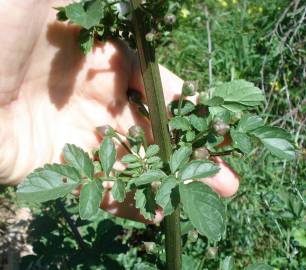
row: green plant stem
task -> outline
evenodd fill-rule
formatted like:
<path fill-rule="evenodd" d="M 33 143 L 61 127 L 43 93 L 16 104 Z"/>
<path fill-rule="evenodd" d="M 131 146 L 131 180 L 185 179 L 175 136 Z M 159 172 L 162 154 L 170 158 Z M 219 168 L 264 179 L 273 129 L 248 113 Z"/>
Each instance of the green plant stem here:
<path fill-rule="evenodd" d="M 145 89 L 155 143 L 160 146 L 160 157 L 164 162 L 168 162 L 172 151 L 168 126 L 168 122 L 159 69 L 154 48 L 151 43 L 147 42 L 145 37 L 148 32 L 145 27 L 144 15 L 140 8 L 141 0 L 130 0 L 133 11 L 133 17 L 132 21 L 140 63 Z M 165 217 L 164 222 L 165 231 L 166 259 L 166 270 L 181 270 L 181 243 L 180 220 L 180 212 L 178 207 L 172 215 Z"/>

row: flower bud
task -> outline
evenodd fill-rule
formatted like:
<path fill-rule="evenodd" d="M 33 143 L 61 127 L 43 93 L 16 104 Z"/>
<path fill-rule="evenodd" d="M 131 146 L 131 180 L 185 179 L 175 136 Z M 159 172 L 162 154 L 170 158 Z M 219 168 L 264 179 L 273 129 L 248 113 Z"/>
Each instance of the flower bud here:
<path fill-rule="evenodd" d="M 183 85 L 182 94 L 185 96 L 194 96 L 196 93 L 198 86 L 196 81 L 185 81 Z"/>
<path fill-rule="evenodd" d="M 230 128 L 230 126 L 222 121 L 223 120 L 219 120 L 214 123 L 213 128 L 216 134 L 220 136 L 223 136 L 227 134 Z"/>
<path fill-rule="evenodd" d="M 168 25 L 173 25 L 176 21 L 176 16 L 172 14 L 169 14 L 164 17 L 164 22 Z"/>
<path fill-rule="evenodd" d="M 106 125 L 98 127 L 96 129 L 98 133 L 99 134 L 104 137 L 107 136 L 113 136 L 114 134 L 115 133 L 113 128 L 109 125 Z"/>
<path fill-rule="evenodd" d="M 144 244 L 145 249 L 148 254 L 152 254 L 156 253 L 156 246 L 155 242 L 143 242 Z"/>
<path fill-rule="evenodd" d="M 155 34 L 152 32 L 148 33 L 147 33 L 145 37 L 146 41 L 149 42 L 153 42 L 155 39 Z"/>
<path fill-rule="evenodd" d="M 198 232 L 195 230 L 190 230 L 188 233 L 188 237 L 189 241 L 194 242 L 196 242 L 198 238 Z"/>
<path fill-rule="evenodd" d="M 210 155 L 210 154 L 207 148 L 203 147 L 199 147 L 201 148 L 196 149 L 193 154 L 194 158 L 197 159 L 201 160 L 208 159 Z"/>
<path fill-rule="evenodd" d="M 130 128 L 129 129 L 129 136 L 133 137 L 134 138 L 138 138 L 142 136 L 143 136 L 144 132 L 144 130 L 139 126 L 135 125 Z"/>

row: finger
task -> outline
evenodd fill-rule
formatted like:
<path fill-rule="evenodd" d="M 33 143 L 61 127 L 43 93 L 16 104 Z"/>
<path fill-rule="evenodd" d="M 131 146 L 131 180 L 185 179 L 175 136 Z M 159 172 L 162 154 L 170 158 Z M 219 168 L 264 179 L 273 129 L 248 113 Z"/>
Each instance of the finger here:
<path fill-rule="evenodd" d="M 220 169 L 220 170 L 216 175 L 200 180 L 210 186 L 213 190 L 223 197 L 230 197 L 234 195 L 237 191 L 239 187 L 239 177 L 235 171 L 224 161 L 219 157 L 216 157 L 214 161 L 219 165 Z"/>

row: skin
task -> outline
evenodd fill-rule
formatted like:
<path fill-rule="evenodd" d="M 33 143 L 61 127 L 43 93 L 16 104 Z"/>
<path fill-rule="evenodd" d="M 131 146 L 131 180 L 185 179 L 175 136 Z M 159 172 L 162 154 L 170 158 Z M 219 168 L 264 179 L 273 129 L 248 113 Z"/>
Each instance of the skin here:
<path fill-rule="evenodd" d="M 63 163 L 62 150 L 65 143 L 74 143 L 90 153 L 93 149 L 97 148 L 102 138 L 96 131 L 96 127 L 109 124 L 123 135 L 127 134 L 128 128 L 136 123 L 145 128 L 147 137 L 152 140 L 149 123 L 137 113 L 136 109 L 129 105 L 126 95 L 127 88 L 137 89 L 144 95 L 143 85 L 136 55 L 120 42 L 110 41 L 105 44 L 97 43 L 93 51 L 85 57 L 78 48 L 77 39 L 79 29 L 75 26 L 56 22 L 55 11 L 51 7 L 66 5 L 71 1 L 31 0 L 24 1 L 14 0 L 0 0 L 0 141 L 0 184 L 19 184 L 29 172 L 48 163 Z M 232 196 L 238 189 L 239 181 L 235 172 L 221 159 L 217 157 L 221 170 L 217 175 L 203 180 L 222 196 Z M 107 192 L 100 207 L 123 218 L 145 221 L 134 207 L 132 193 L 125 202 L 120 204 L 113 200 L 111 193 Z M 165 68 L 160 68 L 166 103 L 174 99 L 180 92 L 183 81 Z M 162 220 L 162 212 L 158 211 L 155 222 Z M 125 154 L 123 149 L 118 146 L 119 156 Z M 115 164 L 118 168 L 123 165 Z M 107 184 L 106 188 L 112 188 Z"/>

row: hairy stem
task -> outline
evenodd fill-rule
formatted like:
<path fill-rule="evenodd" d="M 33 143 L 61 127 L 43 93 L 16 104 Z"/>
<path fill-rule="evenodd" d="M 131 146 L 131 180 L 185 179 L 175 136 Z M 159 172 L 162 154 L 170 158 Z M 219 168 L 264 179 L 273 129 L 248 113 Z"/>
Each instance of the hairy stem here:
<path fill-rule="evenodd" d="M 141 0 L 130 0 L 133 12 L 133 17 L 132 21 L 139 57 L 148 105 L 154 139 L 156 144 L 160 146 L 160 157 L 164 162 L 168 162 L 172 151 L 171 146 L 166 109 L 163 92 L 159 70 L 158 64 L 155 55 L 155 51 L 151 43 L 147 42 L 145 37 L 148 32 L 145 26 L 144 15 L 140 8 Z M 181 270 L 181 243 L 180 220 L 180 212 L 178 207 L 172 215 L 165 217 L 164 221 L 166 246 L 166 270 Z"/>

